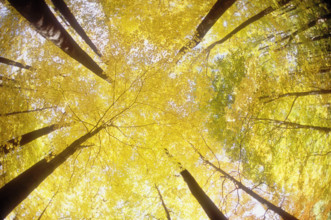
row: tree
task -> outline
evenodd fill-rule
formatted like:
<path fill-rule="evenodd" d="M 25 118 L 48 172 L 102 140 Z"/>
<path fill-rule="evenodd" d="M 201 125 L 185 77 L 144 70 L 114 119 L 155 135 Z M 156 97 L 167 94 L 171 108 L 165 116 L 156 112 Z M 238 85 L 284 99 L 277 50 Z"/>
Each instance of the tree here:
<path fill-rule="evenodd" d="M 278 207 L 268 201 L 257 194 L 252 190 L 247 187 L 220 168 L 214 165 L 214 164 L 207 160 L 198 152 L 200 157 L 202 158 L 205 163 L 209 165 L 222 174 L 227 178 L 237 185 L 237 187 L 241 189 L 258 201 L 263 204 L 267 206 L 268 208 L 276 213 L 284 219 L 293 219 L 293 220 L 297 219 L 297 218 L 285 211 L 280 207 Z"/>
<path fill-rule="evenodd" d="M 66 4 L 63 0 L 52 0 L 53 3 L 57 10 L 61 11 L 60 12 L 73 28 L 92 49 L 97 55 L 101 57 L 101 54 L 93 43 L 89 38 L 83 29 L 79 24 L 74 16 L 69 9 Z"/>
<path fill-rule="evenodd" d="M 170 213 L 164 201 L 161 193 L 157 185 L 155 185 L 155 187 L 158 192 L 160 199 L 162 203 L 162 205 L 164 209 L 168 220 L 171 220 Z"/>
<path fill-rule="evenodd" d="M 29 69 L 32 67 L 28 65 L 24 65 L 15 61 L 13 61 L 9 59 L 2 57 L 0 57 L 0 63 L 3 63 L 9 65 L 15 66 L 20 68 Z"/>
<path fill-rule="evenodd" d="M 62 125 L 63 126 L 56 124 L 52 124 L 52 125 L 35 130 L 22 135 L 18 137 L 7 141 L 3 144 L 0 147 L 5 154 L 9 154 L 13 149 L 14 151 L 16 146 L 23 146 L 42 136 L 46 135 L 62 127 L 65 127 Z"/>
<path fill-rule="evenodd" d="M 237 33 L 245 28 L 251 24 L 261 19 L 265 16 L 273 12 L 278 8 L 274 7 L 271 7 L 271 6 L 263 10 L 257 14 L 251 17 L 244 22 L 242 23 L 232 31 L 220 40 L 217 41 L 209 45 L 205 50 L 205 52 L 210 53 L 210 52 L 215 46 L 223 43 L 229 39 Z M 289 0 L 283 0 L 278 2 L 277 1 L 278 6 L 283 6 L 289 3 L 291 1 Z"/>
<path fill-rule="evenodd" d="M 30 1 L 21 2 L 13 1 L 9 1 L 15 9 L 25 17 L 37 30 L 37 31 L 47 39 L 52 41 L 56 45 L 66 53 L 89 69 L 94 73 L 103 79 L 110 82 L 112 81 L 108 76 L 104 74 L 102 69 L 83 51 L 57 20 L 43 0 L 32 0 Z"/>
<path fill-rule="evenodd" d="M 45 158 L 38 162 L 27 170 L 12 180 L 0 189 L 0 202 L 1 212 L 0 216 L 3 220 L 12 210 L 14 208 L 28 196 L 33 190 L 39 186 L 41 182 L 45 179 L 59 166 L 67 160 L 67 158 L 74 154 L 78 150 L 81 148 L 83 143 L 95 135 L 105 127 L 101 126 L 92 131 L 87 133 L 75 141 L 64 150 L 49 161 Z"/>
<path fill-rule="evenodd" d="M 201 188 L 190 173 L 186 170 L 182 170 L 180 174 L 181 174 L 184 180 L 187 184 L 191 192 L 200 204 L 210 219 L 216 220 L 217 219 L 223 220 L 227 219 L 224 215 L 216 206 L 212 201 Z"/>
<path fill-rule="evenodd" d="M 185 54 L 189 49 L 193 48 L 198 45 L 203 38 L 216 22 L 223 14 L 229 8 L 235 3 L 235 0 L 227 0 L 221 1 L 223 0 L 217 0 L 217 1 L 213 6 L 211 9 L 198 26 L 191 41 L 186 45 L 188 46 L 184 46 L 179 50 L 179 54 Z"/>
<path fill-rule="evenodd" d="M 331 90 L 326 90 L 323 89 L 319 90 L 314 90 L 303 92 L 291 92 L 277 95 L 277 96 L 273 98 L 274 97 L 268 96 L 262 96 L 258 98 L 262 100 L 266 99 L 270 99 L 266 101 L 265 102 L 265 103 L 274 101 L 281 98 L 286 97 L 292 97 L 290 96 L 299 97 L 313 95 L 317 95 L 330 94 L 331 92 Z"/>
<path fill-rule="evenodd" d="M 36 112 L 45 110 L 49 109 L 53 109 L 55 107 L 42 107 L 44 108 L 40 108 L 29 110 L 19 111 L 4 113 L 0 115 L 3 116 L 8 116 L 27 113 L 34 112 Z"/>
<path fill-rule="evenodd" d="M 222 170 L 260 197 L 299 219 L 326 219 L 330 211 L 330 172 L 329 159 L 331 148 L 325 144 L 330 142 L 330 133 L 306 127 L 331 128 L 329 94 L 321 92 L 330 90 L 330 73 L 329 8 L 325 1 L 316 0 L 306 1 L 212 1 L 190 0 L 148 1 L 138 0 L 64 1 L 66 6 L 97 49 L 102 53 L 102 57 L 97 56 L 60 11 L 41 0 L 11 1 L 14 5 L 31 4 L 30 13 L 23 7 L 19 10 L 7 3 L 0 2 L 0 27 L 4 34 L 0 34 L 0 56 L 34 66 L 32 71 L 8 65 L 0 65 L 0 103 L 2 107 L 0 121 L 0 138 L 1 144 L 30 132 L 56 124 L 68 125 L 0 157 L 0 191 L 14 194 L 8 218 L 31 219 L 57 219 L 61 218 L 82 219 L 107 219 L 111 216 L 120 219 L 206 219 L 206 213 L 192 193 L 207 198 L 229 219 L 276 219 L 280 216 L 239 188 L 237 184 L 211 166 L 205 166 L 203 161 L 189 143 L 194 144 L 206 159 Z M 65 38 L 79 62 L 48 39 L 56 37 L 55 31 Z M 103 125 L 109 125 L 76 148 L 68 148 L 85 134 Z M 193 177 L 185 179 L 199 191 L 191 191 L 180 173 L 183 169 L 173 162 L 175 157 Z M 227 40 L 213 49 L 206 60 L 203 52 L 213 43 L 228 36 Z M 96 72 L 112 79 L 111 85 L 89 71 L 93 67 Z M 67 151 L 72 150 L 59 163 L 53 160 Z M 16 181 L 18 190 L 4 190 Z M 173 153 L 173 159 L 164 154 L 164 147 Z M 46 38 L 37 34 L 46 29 Z M 36 27 L 43 17 L 43 25 Z M 48 168 L 48 164 L 57 164 L 52 168 Z M 34 183 L 32 172 L 38 180 Z M 44 172 L 36 172 L 38 166 Z"/>

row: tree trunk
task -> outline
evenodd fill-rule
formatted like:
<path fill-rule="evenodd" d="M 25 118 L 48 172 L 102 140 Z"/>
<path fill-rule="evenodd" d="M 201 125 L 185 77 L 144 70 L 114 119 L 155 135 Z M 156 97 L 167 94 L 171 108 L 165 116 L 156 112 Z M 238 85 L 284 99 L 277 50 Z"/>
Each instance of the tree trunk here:
<path fill-rule="evenodd" d="M 288 220 L 297 220 L 297 218 L 285 211 L 281 208 L 276 206 L 270 202 L 260 196 L 237 180 L 227 173 L 221 169 L 215 166 L 214 164 L 207 160 L 200 154 L 200 155 L 205 162 L 221 173 L 235 184 L 241 189 L 258 201 L 263 204 L 267 206 L 268 208 L 269 209 L 273 211 L 282 217 L 283 219 Z"/>
<path fill-rule="evenodd" d="M 23 111 L 12 112 L 0 114 L 0 116 L 7 116 L 19 114 L 26 113 L 41 111 L 48 109 L 51 109 L 55 107 L 45 107 L 43 108 L 35 109 L 31 110 L 27 110 Z M 20 87 L 19 89 L 21 89 Z"/>
<path fill-rule="evenodd" d="M 68 159 L 72 155 L 76 152 L 83 143 L 103 129 L 105 127 L 101 126 L 94 130 L 84 135 L 75 141 L 59 154 L 52 159 L 48 162 L 45 158 L 38 162 L 28 169 L 16 177 L 5 185 L 0 189 L 0 219 L 3 219 L 18 205 L 35 189 L 58 167 Z"/>
<path fill-rule="evenodd" d="M 20 68 L 29 69 L 32 67 L 28 65 L 24 65 L 18 62 L 5 58 L 0 56 L 0 63 L 3 63 L 9 65 L 15 66 Z"/>
<path fill-rule="evenodd" d="M 276 120 L 277 119 L 260 118 L 253 118 L 251 119 L 262 121 L 268 121 L 272 123 L 278 124 L 279 125 L 283 125 L 287 127 L 289 127 L 295 129 L 311 129 L 320 131 L 328 133 L 331 132 L 331 128 L 329 127 L 316 126 L 310 125 L 304 125 L 296 123 L 284 121 Z"/>
<path fill-rule="evenodd" d="M 294 97 L 292 96 L 299 97 L 303 96 L 316 95 L 331 94 L 331 90 L 310 90 L 312 91 L 302 92 L 294 92 L 286 93 L 279 95 L 274 98 L 267 101 L 264 103 L 268 103 L 271 102 L 280 98 L 287 97 Z M 273 96 L 263 96 L 258 98 L 261 99 L 259 100 L 271 98 Z"/>
<path fill-rule="evenodd" d="M 231 7 L 236 0 L 218 0 L 213 6 L 211 9 L 199 25 L 196 30 L 192 40 L 185 46 L 184 46 L 180 49 L 178 54 L 181 56 L 185 54 L 188 50 L 193 48 L 198 45 L 203 38 L 206 34 L 224 13 L 227 9 Z"/>
<path fill-rule="evenodd" d="M 71 57 L 79 62 L 87 68 L 103 79 L 109 82 L 113 82 L 93 60 L 88 54 L 84 52 L 62 26 L 50 10 L 44 0 L 28 0 L 22 1 L 12 0 L 8 0 L 15 9 L 33 25 L 42 36 L 51 41 Z"/>
<path fill-rule="evenodd" d="M 211 51 L 216 45 L 221 44 L 228 40 L 229 39 L 234 35 L 245 28 L 251 24 L 276 10 L 278 8 L 268 7 L 259 13 L 253 16 L 244 22 L 242 23 L 232 31 L 220 40 L 217 41 L 208 46 L 205 50 L 207 53 Z M 279 1 L 278 4 L 279 6 L 283 6 L 291 1 L 289 0 L 281 0 L 283 1 Z"/>
<path fill-rule="evenodd" d="M 74 16 L 69 9 L 66 4 L 63 0 L 52 0 L 53 3 L 56 8 L 64 17 L 70 24 L 73 28 L 82 38 L 91 48 L 97 55 L 101 57 L 101 55 L 97 48 L 96 47 L 87 35 L 83 29 L 77 21 Z"/>
<path fill-rule="evenodd" d="M 162 203 L 162 205 L 165 211 L 167 218 L 167 220 L 171 220 L 170 213 L 163 199 L 163 197 L 157 185 L 155 185 L 155 187 L 158 193 L 160 199 Z"/>
<path fill-rule="evenodd" d="M 5 154 L 7 154 L 14 150 L 16 146 L 22 146 L 27 144 L 37 139 L 38 138 L 48 134 L 64 126 L 61 126 L 57 124 L 52 124 L 54 125 L 49 126 L 29 132 L 18 137 L 19 138 L 14 138 L 1 145 L 0 144 L 0 149 L 2 149 Z"/>
<path fill-rule="evenodd" d="M 187 184 L 190 190 L 193 195 L 197 200 L 204 210 L 210 219 L 215 220 L 225 220 L 227 219 L 224 215 L 217 207 L 204 191 L 202 189 L 191 174 L 185 169 L 180 173 Z"/>

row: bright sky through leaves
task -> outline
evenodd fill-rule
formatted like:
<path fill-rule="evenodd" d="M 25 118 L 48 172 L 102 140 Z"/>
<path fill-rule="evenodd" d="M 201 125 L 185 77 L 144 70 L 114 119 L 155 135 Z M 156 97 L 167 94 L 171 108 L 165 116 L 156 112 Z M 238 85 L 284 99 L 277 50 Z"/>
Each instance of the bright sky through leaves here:
<path fill-rule="evenodd" d="M 208 218 L 181 175 L 184 170 L 188 170 L 219 210 L 229 219 L 282 219 L 279 215 L 244 191 L 240 184 L 299 219 L 328 219 L 331 215 L 330 181 L 331 119 L 330 5 L 324 0 L 263 1 L 227 0 L 228 7 L 218 18 L 212 9 L 220 1 L 180 0 L 64 1 L 83 30 L 102 56 L 98 56 L 50 1 L 46 3 L 57 20 L 77 45 L 70 54 L 51 41 L 51 31 L 44 35 L 7 1 L 0 1 L 0 67 L 0 187 L 4 187 L 42 160 L 44 164 L 55 164 L 58 156 L 73 146 L 71 154 L 10 212 L 6 219 L 202 219 Z M 97 73 L 85 68 L 87 58 L 99 68 Z M 215 23 L 204 20 L 216 17 Z M 79 146 L 72 143 L 85 139 Z"/>

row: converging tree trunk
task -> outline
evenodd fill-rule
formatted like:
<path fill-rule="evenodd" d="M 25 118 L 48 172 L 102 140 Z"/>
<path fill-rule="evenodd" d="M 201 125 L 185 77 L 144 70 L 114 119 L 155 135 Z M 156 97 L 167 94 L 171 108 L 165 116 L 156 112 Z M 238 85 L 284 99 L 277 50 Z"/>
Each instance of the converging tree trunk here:
<path fill-rule="evenodd" d="M 94 61 L 88 54 L 84 52 L 68 33 L 58 21 L 44 1 L 45 0 L 24 0 L 26 1 L 9 0 L 12 6 L 35 27 L 38 32 L 47 39 L 52 41 L 56 45 L 71 57 L 79 62 L 98 76 L 107 81 L 112 82 L 111 78 L 106 75 L 103 71 Z"/>
<path fill-rule="evenodd" d="M 217 207 L 199 185 L 194 178 L 189 172 L 189 171 L 185 169 L 180 173 L 187 184 L 192 194 L 197 200 L 204 210 L 210 219 L 215 220 L 225 220 L 227 219 L 224 215 Z"/>
<path fill-rule="evenodd" d="M 318 95 L 331 94 L 331 90 L 310 90 L 312 91 L 300 92 L 293 92 L 281 94 L 274 97 L 272 96 L 262 96 L 258 98 L 261 100 L 266 99 L 270 99 L 269 100 L 264 102 L 264 103 L 268 103 L 281 98 L 286 97 L 298 97 L 314 95 Z"/>
<path fill-rule="evenodd" d="M 280 126 L 284 126 L 281 128 L 298 129 L 310 129 L 317 130 L 323 132 L 327 132 L 325 133 L 331 132 L 331 128 L 329 127 L 316 126 L 310 125 L 304 125 L 292 122 L 278 120 L 274 119 L 262 118 L 251 118 L 258 121 L 264 121 L 276 124 Z"/>
<path fill-rule="evenodd" d="M 208 46 L 208 47 L 203 51 L 208 53 L 217 45 L 222 44 L 229 39 L 234 35 L 248 26 L 256 21 L 260 20 L 260 19 L 276 10 L 278 8 L 272 7 L 268 7 L 259 13 L 246 20 L 246 21 L 242 23 L 232 31 L 220 40 L 217 41 Z M 279 6 L 283 6 L 290 2 L 290 0 L 281 0 L 283 1 L 279 1 L 278 4 Z"/>
<path fill-rule="evenodd" d="M 18 62 L 5 58 L 0 56 L 0 63 L 3 63 L 8 65 L 15 66 L 20 68 L 29 69 L 31 68 L 31 66 L 22 64 Z"/>
<path fill-rule="evenodd" d="M 64 150 L 59 154 L 49 161 L 45 158 L 38 162 L 28 169 L 16 177 L 5 185 L 0 189 L 0 219 L 3 219 L 18 205 L 51 174 L 58 167 L 63 163 L 80 148 L 83 143 L 95 135 L 104 128 L 104 126 L 100 126 L 93 131 L 86 134 L 76 140 L 71 144 Z"/>
<path fill-rule="evenodd" d="M 0 146 L 0 150 L 1 150 L 6 154 L 10 153 L 12 151 L 18 146 L 23 146 L 37 139 L 38 138 L 48 134 L 60 128 L 66 126 L 64 125 L 52 124 L 54 125 L 49 126 L 39 129 L 29 132 L 18 137 L 13 139 L 9 140 Z"/>
<path fill-rule="evenodd" d="M 192 39 L 187 45 L 182 47 L 179 51 L 179 56 L 180 56 L 184 55 L 187 51 L 193 48 L 198 45 L 206 34 L 224 13 L 225 11 L 233 5 L 236 0 L 218 0 L 213 6 L 206 16 L 205 17 L 198 26 Z"/>
<path fill-rule="evenodd" d="M 20 111 L 6 113 L 0 114 L 0 116 L 7 116 L 19 114 L 28 113 L 34 112 L 41 111 L 54 108 L 56 107 L 45 107 L 43 108 L 39 108 L 30 110 Z M 16 89 L 20 89 L 22 88 L 18 88 Z"/>
<path fill-rule="evenodd" d="M 327 20 L 331 18 L 331 13 L 329 13 L 317 18 L 316 18 L 303 26 L 297 30 L 285 36 L 279 40 L 276 41 L 275 44 L 278 44 L 286 40 L 288 40 L 288 42 L 284 45 L 276 49 L 276 51 L 282 50 L 283 49 L 289 46 L 293 39 L 299 34 L 305 31 L 319 23 L 321 21 L 325 19 Z M 259 49 L 261 50 L 269 48 L 269 46 L 266 46 L 261 48 Z M 317 39 L 311 39 L 315 41 L 319 39 L 320 38 L 315 38 Z M 327 36 L 322 36 L 324 37 L 328 36 L 326 35 Z"/>
<path fill-rule="evenodd" d="M 235 184 L 237 185 L 237 187 L 241 189 L 248 194 L 261 203 L 267 206 L 268 208 L 269 209 L 273 211 L 283 218 L 285 220 L 297 220 L 297 218 L 285 211 L 280 207 L 275 206 L 275 205 L 263 198 L 257 194 L 252 190 L 247 187 L 227 173 L 221 169 L 215 166 L 214 164 L 207 160 L 199 153 L 200 157 L 204 160 L 203 161 L 212 167 L 216 170 L 221 173 L 227 178 Z"/>
<path fill-rule="evenodd" d="M 162 195 L 157 185 L 155 185 L 155 187 L 157 191 L 163 207 L 166 214 L 168 220 L 171 220 L 170 213 L 165 203 Z"/>
<path fill-rule="evenodd" d="M 82 38 L 91 48 L 97 55 L 101 57 L 101 55 L 97 48 L 90 39 L 85 32 L 69 9 L 66 4 L 63 0 L 52 0 L 53 3 L 56 8 L 64 17 L 69 23 L 72 27 Z"/>

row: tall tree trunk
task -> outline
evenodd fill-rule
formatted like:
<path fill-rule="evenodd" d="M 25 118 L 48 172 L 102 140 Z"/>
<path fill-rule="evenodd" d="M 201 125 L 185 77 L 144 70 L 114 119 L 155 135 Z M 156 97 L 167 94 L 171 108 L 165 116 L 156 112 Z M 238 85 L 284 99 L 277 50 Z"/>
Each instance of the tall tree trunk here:
<path fill-rule="evenodd" d="M 192 194 L 197 200 L 204 210 L 210 219 L 215 220 L 225 220 L 227 219 L 224 215 L 217 207 L 199 185 L 194 178 L 189 172 L 189 171 L 185 169 L 180 173 L 187 184 Z"/>
<path fill-rule="evenodd" d="M 31 110 L 19 111 L 6 113 L 0 114 L 0 116 L 7 116 L 19 114 L 26 113 L 41 111 L 48 109 L 51 109 L 55 107 L 43 107 L 45 108 L 40 108 Z M 22 88 L 17 88 L 20 89 Z"/>
<path fill-rule="evenodd" d="M 49 162 L 44 158 L 6 184 L 0 190 L 0 219 L 3 219 L 18 205 L 35 189 L 58 167 L 63 163 L 80 148 L 83 143 L 96 134 L 104 128 L 104 126 L 100 126 L 93 131 L 86 134 L 81 137 L 75 141 L 59 154 L 50 161 Z"/>
<path fill-rule="evenodd" d="M 0 150 L 3 150 L 4 153 L 7 154 L 14 150 L 16 146 L 23 146 L 37 139 L 38 138 L 48 134 L 60 128 L 65 126 L 66 125 L 61 126 L 57 124 L 54 124 L 43 128 L 32 131 L 22 135 L 16 138 L 14 138 L 1 145 L 0 146 Z"/>
<path fill-rule="evenodd" d="M 303 92 L 294 92 L 286 93 L 278 95 L 274 98 L 271 97 L 273 96 L 263 96 L 259 97 L 260 100 L 265 99 L 266 99 L 273 98 L 269 100 L 264 103 L 268 103 L 271 102 L 280 98 L 287 97 L 294 97 L 292 96 L 299 97 L 313 95 L 318 95 L 331 94 L 331 90 L 325 90 L 321 89 L 323 90 L 314 90 Z"/>
<path fill-rule="evenodd" d="M 0 56 L 0 63 L 3 63 L 9 65 L 15 66 L 20 68 L 29 69 L 31 68 L 31 66 L 22 64 L 18 62 L 5 58 Z"/>
<path fill-rule="evenodd" d="M 182 47 L 179 51 L 179 56 L 181 56 L 185 54 L 188 50 L 193 48 L 198 45 L 206 34 L 224 13 L 227 9 L 231 7 L 236 0 L 218 0 L 213 6 L 206 16 L 205 17 L 198 26 L 192 39 L 187 45 Z"/>
<path fill-rule="evenodd" d="M 64 17 L 70 24 L 73 28 L 82 38 L 91 48 L 97 55 L 101 57 L 101 55 L 97 48 L 96 47 L 87 35 L 74 16 L 69 9 L 64 1 L 65 0 L 52 0 L 53 3 L 56 8 Z"/>
<path fill-rule="evenodd" d="M 155 187 L 158 193 L 160 199 L 162 203 L 162 205 L 165 211 L 167 218 L 167 220 L 171 220 L 170 213 L 163 199 L 163 197 L 157 185 L 155 185 Z"/>
<path fill-rule="evenodd" d="M 88 54 L 84 52 L 62 26 L 50 10 L 46 3 L 42 0 L 28 0 L 22 1 L 12 0 L 8 0 L 15 9 L 33 25 L 42 36 L 51 41 L 71 57 L 76 60 L 96 74 L 96 75 L 109 82 L 112 82 L 111 78 L 104 74 L 103 70 L 98 66 Z"/>
<path fill-rule="evenodd" d="M 220 40 L 217 41 L 208 46 L 204 51 L 208 53 L 209 52 L 217 45 L 221 44 L 228 40 L 229 39 L 234 35 L 245 28 L 251 24 L 276 10 L 277 8 L 272 7 L 268 7 L 259 13 L 246 20 L 246 21 L 242 23 L 232 31 Z M 289 0 L 281 0 L 283 1 L 279 1 L 278 4 L 279 6 L 283 6 L 291 1 Z"/>
<path fill-rule="evenodd" d="M 285 125 L 283 126 L 288 127 L 294 129 L 311 129 L 320 131 L 328 133 L 331 132 L 331 128 L 329 127 L 316 126 L 310 125 L 304 125 L 292 122 L 278 120 L 274 119 L 262 118 L 252 118 L 252 119 L 260 121 L 267 121 L 276 124 L 281 125 Z"/>
<path fill-rule="evenodd" d="M 237 180 L 227 173 L 221 169 L 215 166 L 214 164 L 207 160 L 199 153 L 201 158 L 208 164 L 214 168 L 216 170 L 221 173 L 227 178 L 235 184 L 237 185 L 237 187 L 241 189 L 258 201 L 263 204 L 267 206 L 268 208 L 269 209 L 273 211 L 282 217 L 283 219 L 288 220 L 297 220 L 297 218 L 285 211 L 280 207 L 278 207 L 273 204 L 260 196 Z"/>

